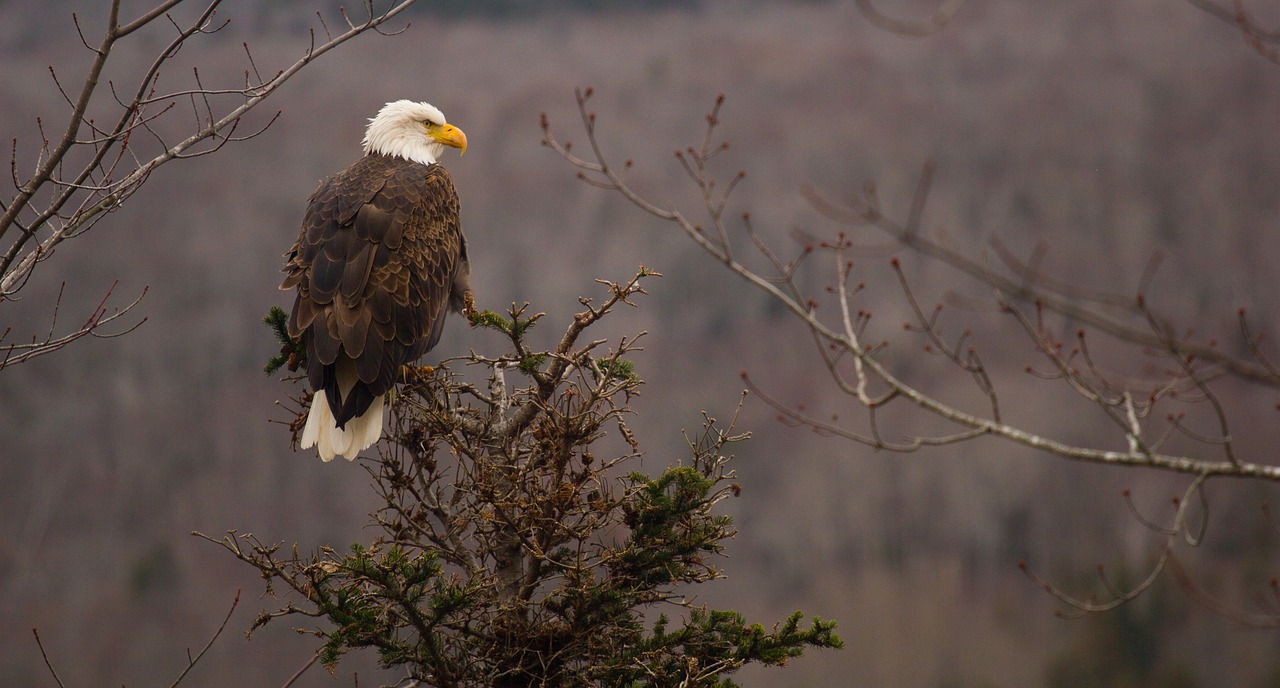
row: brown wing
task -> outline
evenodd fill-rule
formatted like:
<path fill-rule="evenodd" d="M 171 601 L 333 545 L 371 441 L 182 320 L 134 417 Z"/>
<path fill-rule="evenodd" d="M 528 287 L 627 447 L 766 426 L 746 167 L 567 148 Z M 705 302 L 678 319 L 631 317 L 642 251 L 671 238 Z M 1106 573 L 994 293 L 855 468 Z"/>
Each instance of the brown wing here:
<path fill-rule="evenodd" d="M 297 242 L 286 256 L 284 288 L 299 290 L 289 322 L 290 335 L 303 338 L 307 348 L 309 381 L 313 390 L 324 390 L 339 426 L 364 412 L 375 398 L 393 388 L 401 366 L 419 358 L 439 340 L 455 283 L 465 284 L 467 268 L 456 191 L 445 169 L 438 165 L 427 166 L 391 156 L 369 155 L 321 185 L 310 199 Z M 338 388 L 336 366 L 353 364 L 360 380 L 344 399 Z"/>

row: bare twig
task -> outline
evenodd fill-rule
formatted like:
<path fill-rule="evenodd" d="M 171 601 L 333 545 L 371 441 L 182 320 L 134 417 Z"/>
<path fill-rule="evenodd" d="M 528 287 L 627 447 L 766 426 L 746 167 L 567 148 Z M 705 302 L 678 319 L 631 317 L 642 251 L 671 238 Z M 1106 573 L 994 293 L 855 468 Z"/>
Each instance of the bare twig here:
<path fill-rule="evenodd" d="M 367 17 L 319 45 L 312 45 L 300 58 L 264 79 L 246 46 L 249 67 L 244 85 L 224 88 L 205 84 L 198 69 L 192 71 L 193 86 L 160 91 L 160 73 L 181 49 L 227 25 L 213 17 L 222 0 L 202 0 L 198 14 L 180 24 L 171 11 L 185 0 L 164 0 L 129 22 L 121 19 L 121 0 L 112 0 L 99 41 L 90 43 L 78 18 L 72 16 L 76 31 L 92 56 L 78 90 L 65 89 L 57 74 L 52 74 L 55 88 L 62 94 L 69 108 L 66 126 L 56 137 L 45 136 L 44 118 L 37 118 L 41 149 L 28 177 L 19 172 L 17 137 L 13 139 L 10 167 L 14 193 L 0 202 L 0 304 L 13 298 L 62 242 L 82 235 L 141 188 L 158 168 L 171 160 L 203 156 L 219 151 L 226 143 L 253 139 L 277 120 L 279 112 L 253 134 L 234 134 L 245 115 L 318 57 L 367 31 L 379 30 L 416 1 L 401 0 L 378 12 L 369 4 Z M 143 34 L 162 36 L 172 30 L 131 89 L 119 92 L 110 80 L 102 89 L 107 61 L 122 41 Z M 156 125 L 172 112 L 177 98 L 190 99 L 197 116 L 188 136 L 176 142 L 165 141 Z M 50 336 L 46 341 L 7 347 L 4 362 L 10 365 L 58 349 L 93 330 L 96 326 L 60 337 Z M 89 115 L 103 101 L 119 110 L 108 124 L 97 124 Z M 146 151 L 137 138 L 138 133 L 151 134 L 161 150 Z M 132 304 L 115 315 L 101 318 L 99 326 L 131 308 Z"/>
<path fill-rule="evenodd" d="M 318 653 L 312 656 L 309 661 L 294 673 L 280 688 L 288 688 L 292 685 L 318 661 L 320 657 Z"/>
<path fill-rule="evenodd" d="M 57 684 L 61 688 L 66 688 L 53 666 L 49 658 L 41 640 L 37 629 L 33 628 L 32 631 L 46 667 Z"/>
<path fill-rule="evenodd" d="M 1166 569 L 1174 565 L 1173 548 L 1179 537 L 1188 533 L 1188 510 L 1194 496 L 1203 491 L 1207 476 L 1201 476 L 1192 481 L 1185 490 L 1181 498 L 1174 499 L 1175 511 L 1170 527 L 1159 527 L 1140 517 L 1140 521 L 1162 536 L 1162 545 L 1159 554 L 1143 579 L 1136 584 L 1126 589 L 1120 587 L 1108 577 L 1102 564 L 1097 565 L 1096 570 L 1100 582 L 1111 596 L 1110 600 L 1099 602 L 1093 598 L 1081 599 L 1070 594 L 1034 574 L 1026 562 L 1020 562 L 1019 567 L 1027 577 L 1043 590 L 1066 605 L 1070 611 L 1058 611 L 1059 616 L 1066 618 L 1077 618 L 1086 614 L 1110 611 L 1135 599 L 1151 587 Z M 1126 503 L 1130 499 L 1126 490 Z"/>
<path fill-rule="evenodd" d="M 1160 347 L 1167 342 L 1148 328 L 1135 299 L 1103 294 L 1083 294 L 1072 288 L 1060 292 L 1063 284 L 1055 282 L 1046 283 L 1029 270 L 1012 278 L 992 269 L 985 264 L 918 233 L 911 232 L 882 213 L 875 198 L 873 185 L 865 190 L 864 206 L 839 206 L 827 200 L 810 187 L 801 191 L 818 212 L 837 222 L 852 226 L 873 226 L 895 240 L 904 248 L 939 261 L 988 285 L 1013 300 L 1039 303 L 1044 307 L 1122 340 L 1143 346 Z M 1227 372 L 1253 383 L 1280 388 L 1280 377 L 1260 364 L 1193 341 L 1178 341 L 1177 352 L 1219 365 Z M 1130 324 L 1101 308 L 1123 302 L 1125 314 L 1138 319 L 1141 325 Z"/>
<path fill-rule="evenodd" d="M 103 327 L 123 317 L 141 302 L 147 292 L 147 288 L 143 289 L 142 293 L 130 303 L 108 315 L 106 306 L 116 286 L 114 283 L 97 306 L 78 329 L 63 335 L 54 335 L 58 312 L 61 306 L 61 289 L 53 307 L 53 312 L 48 333 L 43 340 L 34 340 L 28 343 L 15 343 L 5 344 L 4 340 L 9 331 L 0 332 L 0 370 L 59 350 L 71 343 L 86 336 L 101 338 L 112 338 L 129 334 L 147 321 L 145 317 L 122 330 L 106 333 L 101 331 Z"/>
<path fill-rule="evenodd" d="M 876 447 L 911 451 L 923 445 L 951 443 L 989 434 L 1067 459 L 1112 465 L 1157 468 L 1198 477 L 1225 476 L 1280 481 L 1280 466 L 1242 461 L 1230 453 L 1225 461 L 1212 461 L 1201 456 L 1163 454 L 1146 445 L 1134 423 L 1137 411 L 1115 385 L 1104 380 L 1095 383 L 1082 376 L 1054 343 L 1040 336 L 1040 327 L 1007 304 L 1008 296 L 1037 297 L 1037 304 L 1082 320 L 1127 341 L 1150 346 L 1173 355 L 1204 359 L 1245 379 L 1271 385 L 1280 382 L 1261 365 L 1221 355 L 1217 350 L 1160 334 L 1150 311 L 1145 331 L 1116 321 L 1040 286 L 1010 279 L 930 240 L 918 231 L 932 168 L 926 167 L 905 226 L 892 221 L 882 210 L 874 186 L 868 184 L 858 207 L 838 208 L 811 194 L 811 199 L 822 213 L 851 225 L 873 225 L 895 237 L 907 247 L 935 257 L 990 284 L 1007 311 L 1014 314 L 1057 369 L 1057 375 L 1111 416 L 1125 434 L 1126 449 L 1118 450 L 1067 444 L 1001 421 L 989 379 L 975 374 L 975 381 L 990 401 L 992 416 L 974 414 L 940 400 L 894 375 L 873 355 L 876 350 L 862 343 L 858 330 L 864 317 L 855 315 L 849 299 L 849 264 L 842 254 L 850 246 L 843 233 L 817 247 L 836 254 L 837 325 L 828 325 L 818 312 L 815 300 L 802 298 L 774 252 L 761 251 L 780 274 L 765 277 L 737 261 L 718 232 L 710 236 L 678 210 L 668 210 L 638 195 L 608 162 L 596 132 L 596 117 L 586 108 L 592 89 L 576 91 L 579 110 L 593 158 L 579 158 L 552 135 L 549 122 L 543 117 L 544 145 L 556 151 L 585 178 L 620 194 L 646 213 L 673 225 L 734 274 L 767 293 L 810 329 L 836 383 L 869 413 L 870 436 L 843 429 L 774 403 L 787 418 L 824 433 L 837 434 Z M 958 426 L 955 432 L 890 442 L 879 436 L 875 414 L 898 399 Z M 684 162 L 685 170 L 702 189 L 713 186 L 708 167 Z M 958 351 L 945 348 L 954 363 L 972 375 L 981 370 L 976 358 L 962 357 Z M 916 308 L 924 329 L 935 342 L 942 342 L 929 317 Z M 1184 370 L 1181 377 L 1198 388 L 1207 379 L 1202 372 Z M 846 383 L 836 363 L 847 355 L 854 380 Z M 713 224 L 724 209 L 704 197 Z M 708 132 L 717 126 L 720 98 L 708 118 Z M 873 396 L 869 386 L 873 381 L 886 391 Z"/>
<path fill-rule="evenodd" d="M 188 664 L 170 686 L 170 688 L 174 688 L 179 685 L 207 652 L 221 635 L 235 610 L 239 602 L 240 592 L 238 589 L 229 609 L 222 622 L 209 640 L 201 650 L 193 658 L 188 653 Z"/>
<path fill-rule="evenodd" d="M 1190 4 L 1213 17 L 1230 25 L 1241 28 L 1244 32 L 1247 40 L 1252 44 L 1256 41 L 1260 43 L 1275 43 L 1280 42 L 1280 30 L 1265 30 L 1253 23 L 1247 14 L 1241 0 L 1232 0 L 1232 7 L 1228 8 L 1211 0 L 1185 0 Z"/>

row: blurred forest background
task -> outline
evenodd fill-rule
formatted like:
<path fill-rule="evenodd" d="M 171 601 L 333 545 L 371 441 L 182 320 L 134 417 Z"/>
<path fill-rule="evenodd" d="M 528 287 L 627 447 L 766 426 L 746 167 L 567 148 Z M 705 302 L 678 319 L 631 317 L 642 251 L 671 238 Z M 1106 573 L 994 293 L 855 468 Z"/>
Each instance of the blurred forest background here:
<path fill-rule="evenodd" d="M 1236 29 L 1176 0 L 1088 0 L 1054 3 L 972 0 L 941 34 L 915 41 L 870 27 L 850 2 L 422 3 L 400 37 L 365 36 L 307 69 L 255 114 L 284 111 L 264 136 L 194 161 L 173 164 L 83 240 L 66 243 L 4 314 L 17 340 L 45 331 L 62 281 L 62 322 L 75 325 L 116 281 L 116 305 L 150 289 L 135 313 L 148 321 L 124 339 L 88 340 L 0 375 L 0 685 L 53 685 L 30 633 L 37 627 L 66 685 L 168 685 L 243 590 L 229 628 L 184 686 L 278 686 L 311 656 L 313 640 L 274 626 L 245 641 L 238 633 L 267 605 L 253 571 L 189 532 L 236 529 L 310 548 L 354 542 L 376 500 L 360 467 L 289 451 L 281 401 L 296 390 L 261 373 L 277 346 L 260 317 L 292 297 L 277 291 L 282 254 L 294 239 L 306 198 L 320 180 L 355 160 L 366 121 L 386 101 L 407 97 L 436 103 L 470 138 L 468 155 L 444 159 L 459 188 L 479 304 L 496 310 L 524 300 L 549 314 L 543 337 L 553 337 L 599 278 L 624 279 L 641 263 L 665 274 L 635 311 L 612 320 L 615 334 L 649 333 L 636 367 L 647 383 L 634 423 L 654 471 L 684 455 L 680 429 L 733 411 L 743 369 L 780 400 L 841 411 L 805 329 L 674 233 L 617 197 L 580 183 L 560 157 L 539 145 L 541 111 L 563 139 L 583 140 L 571 89 L 592 84 L 601 138 L 618 159 L 633 158 L 635 186 L 658 203 L 696 210 L 699 200 L 671 153 L 699 141 L 715 94 L 724 92 L 725 177 L 747 170 L 735 204 L 779 247 L 793 246 L 791 232 L 831 229 L 798 193 L 808 183 L 837 200 L 874 178 L 888 207 L 905 209 L 923 161 L 939 165 L 924 227 L 975 256 L 996 236 L 1022 254 L 1044 241 L 1048 274 L 1127 293 L 1153 253 L 1166 255 L 1149 297 L 1157 309 L 1199 332 L 1236 342 L 1236 307 L 1267 324 L 1280 314 L 1280 68 L 1251 51 Z M 880 454 L 778 423 L 765 403 L 749 398 L 740 427 L 755 433 L 736 458 L 744 495 L 730 503 L 740 531 L 724 563 L 729 579 L 705 587 L 705 601 L 759 618 L 780 618 L 797 609 L 838 620 L 846 649 L 809 655 L 786 669 L 743 672 L 746 686 L 1272 686 L 1280 684 L 1280 632 L 1243 627 L 1195 604 L 1170 582 L 1114 613 L 1068 622 L 1016 566 L 1023 559 L 1043 577 L 1086 596 L 1097 564 L 1141 576 L 1160 544 L 1125 508 L 1123 487 L 1152 515 L 1186 484 L 1182 477 L 1069 463 L 991 441 L 904 455 Z M 66 110 L 48 75 L 49 64 L 72 80 L 88 61 L 69 14 L 95 32 L 100 10 L 55 1 L 0 3 L 0 135 L 37 141 L 36 116 L 61 128 Z M 1203 589 L 1247 609 L 1280 568 L 1279 536 L 1261 509 L 1277 492 L 1269 484 L 1214 484 L 1210 541 L 1185 563 Z M 1041 433 L 1087 443 L 1104 421 L 1022 370 L 1034 358 L 1025 337 L 999 335 L 988 312 L 971 312 L 952 322 L 979 330 L 985 362 L 997 371 L 1007 407 Z M 232 24 L 185 57 L 210 76 L 242 73 L 247 40 L 260 66 L 280 64 L 305 50 L 314 2 L 227 3 Z M 901 331 L 906 305 L 883 256 L 862 261 L 876 335 L 909 352 L 920 344 Z M 1277 442 L 1274 398 L 1243 388 L 1228 398 L 1241 450 L 1264 462 Z M 924 303 L 984 290 L 909 252 L 901 256 Z M 372 685 L 383 679 L 367 657 L 350 656 L 332 678 L 315 668 L 298 685 Z M 469 330 L 455 318 L 433 357 L 501 346 L 492 334 Z M 882 11 L 921 17 L 931 3 L 883 0 Z M 1260 25 L 1280 25 L 1277 8 L 1254 2 Z M 141 50 L 121 53 L 120 75 L 147 58 Z M 956 398 L 974 393 L 956 378 Z"/>

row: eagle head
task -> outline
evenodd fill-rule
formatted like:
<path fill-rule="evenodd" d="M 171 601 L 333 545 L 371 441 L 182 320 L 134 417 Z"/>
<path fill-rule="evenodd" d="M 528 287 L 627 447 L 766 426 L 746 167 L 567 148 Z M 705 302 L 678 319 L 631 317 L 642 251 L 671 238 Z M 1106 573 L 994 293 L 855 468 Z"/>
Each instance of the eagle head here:
<path fill-rule="evenodd" d="M 457 148 L 464 154 L 468 143 L 465 134 L 458 128 L 447 123 L 443 114 L 439 109 L 427 103 L 404 100 L 400 100 L 386 104 L 370 122 L 363 141 L 363 148 L 366 154 L 373 153 L 395 156 L 428 165 L 436 162 L 446 146 Z"/>

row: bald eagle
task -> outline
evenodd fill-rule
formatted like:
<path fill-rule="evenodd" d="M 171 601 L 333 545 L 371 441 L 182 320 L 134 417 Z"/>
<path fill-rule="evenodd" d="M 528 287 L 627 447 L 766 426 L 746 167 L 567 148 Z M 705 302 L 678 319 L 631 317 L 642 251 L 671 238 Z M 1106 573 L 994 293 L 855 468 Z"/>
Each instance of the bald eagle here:
<path fill-rule="evenodd" d="M 448 173 L 437 161 L 447 145 L 465 153 L 468 140 L 461 130 L 447 123 L 440 110 L 426 103 L 402 100 L 386 104 L 370 122 L 363 141 L 364 157 L 340 173 L 324 180 L 310 197 L 297 241 L 287 253 L 281 290 L 298 289 L 288 324 L 289 335 L 301 339 L 306 351 L 308 381 L 314 395 L 301 438 L 301 449 L 315 446 L 326 463 L 339 454 L 350 460 L 381 438 L 385 395 L 395 386 L 401 367 L 418 359 L 439 342 L 447 311 L 463 312 L 472 309 L 466 242 L 460 229 L 458 196 Z"/>

